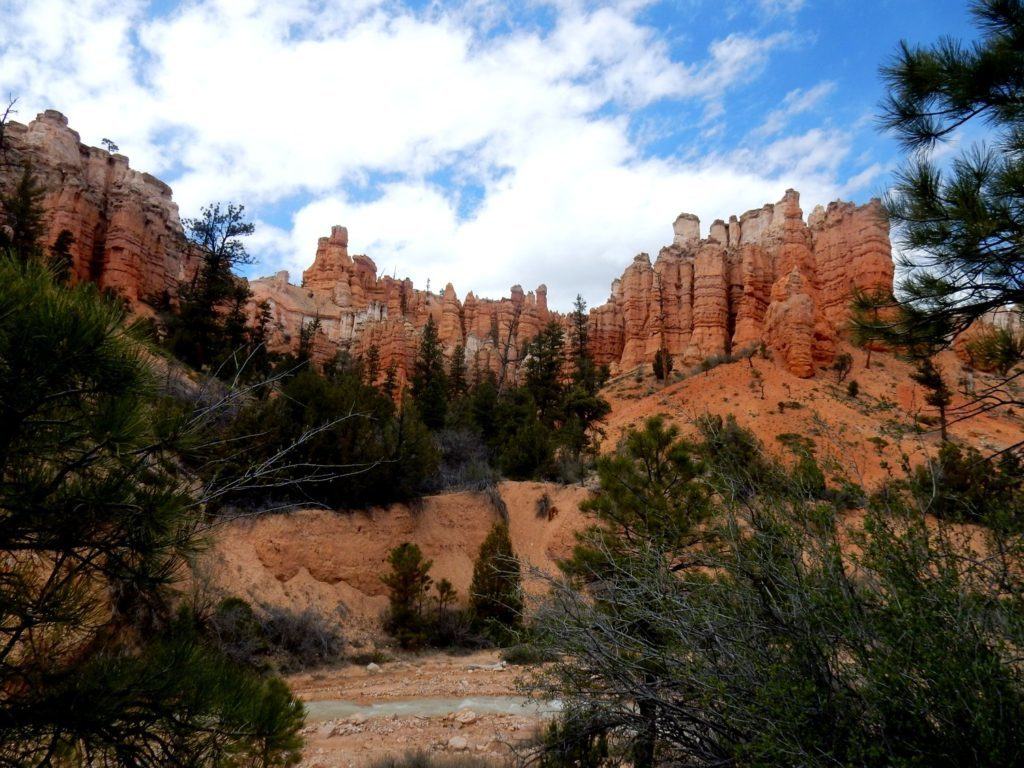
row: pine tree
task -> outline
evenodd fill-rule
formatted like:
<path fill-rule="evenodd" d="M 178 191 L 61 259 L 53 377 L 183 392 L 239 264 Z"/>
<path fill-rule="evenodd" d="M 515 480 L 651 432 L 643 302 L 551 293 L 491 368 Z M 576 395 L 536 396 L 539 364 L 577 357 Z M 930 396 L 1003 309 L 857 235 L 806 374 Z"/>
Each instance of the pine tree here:
<path fill-rule="evenodd" d="M 380 373 L 380 348 L 374 343 L 369 346 L 364 357 L 363 366 L 364 379 L 369 386 L 376 386 Z"/>
<path fill-rule="evenodd" d="M 570 316 L 571 342 L 573 358 L 576 362 L 577 370 L 581 368 L 584 360 L 589 360 L 589 316 L 586 311 L 587 303 L 579 293 L 575 300 Z"/>
<path fill-rule="evenodd" d="M 181 475 L 181 456 L 195 448 L 195 434 L 187 427 L 200 417 L 166 405 L 159 395 L 146 351 L 136 335 L 137 326 L 126 327 L 122 304 L 103 300 L 92 283 L 70 287 L 56 283 L 40 258 L 0 257 L 0 526 L 0 606 L 0 765 L 115 765 L 148 768 L 169 765 L 291 765 L 298 760 L 303 711 L 280 681 L 262 678 L 229 662 L 174 616 L 172 588 L 188 554 L 196 550 L 208 492 L 194 478 Z"/>
<path fill-rule="evenodd" d="M 468 392 L 468 384 L 466 378 L 465 347 L 460 344 L 454 348 L 452 355 L 448 377 L 450 395 L 454 399 L 460 398 Z"/>
<path fill-rule="evenodd" d="M 26 260 L 37 253 L 44 234 L 43 215 L 43 199 L 46 191 L 39 185 L 34 176 L 31 165 L 26 164 L 12 190 L 7 194 L 0 195 L 0 222 L 5 226 L 0 226 L 0 249 L 10 248 L 21 258 Z"/>
<path fill-rule="evenodd" d="M 900 243 L 905 277 L 900 281 L 897 299 L 874 304 L 887 310 L 870 317 L 862 311 L 858 324 L 871 335 L 899 347 L 946 346 L 988 311 L 1007 308 L 1019 318 L 1024 310 L 1024 123 L 1024 4 L 1017 0 L 975 0 L 970 9 L 980 33 L 976 42 L 968 46 L 948 37 L 931 46 L 915 46 L 904 41 L 883 73 L 889 92 L 883 106 L 882 122 L 911 154 L 884 203 Z M 985 144 L 965 147 L 947 169 L 941 169 L 929 151 L 937 144 L 958 138 L 966 124 L 984 122 L 992 131 Z M 984 393 L 988 405 L 1023 405 L 1024 399 L 998 386 Z"/>
<path fill-rule="evenodd" d="M 563 564 L 564 570 L 587 580 L 601 577 L 609 565 L 609 560 L 652 545 L 668 552 L 678 552 L 694 543 L 699 537 L 696 528 L 707 516 L 709 507 L 706 489 L 694 482 L 703 468 L 693 445 L 679 438 L 678 427 L 667 425 L 661 417 L 650 417 L 640 429 L 629 430 L 614 454 L 600 457 L 596 464 L 601 489 L 580 508 L 595 518 L 597 525 L 582 535 L 571 559 Z"/>
<path fill-rule="evenodd" d="M 200 263 L 190 280 L 179 285 L 179 309 L 174 319 L 171 342 L 173 350 L 180 358 L 199 369 L 220 363 L 224 355 L 233 352 L 225 337 L 225 314 L 231 313 L 231 305 L 240 306 L 240 292 L 245 291 L 248 299 L 248 288 L 233 274 L 236 267 L 253 262 L 241 239 L 254 233 L 254 225 L 246 219 L 244 206 L 229 204 L 224 208 L 218 203 L 203 208 L 201 217 L 182 221 L 187 237 L 200 256 Z M 221 371 L 232 375 L 236 374 L 234 370 Z"/>
<path fill-rule="evenodd" d="M 503 642 L 510 638 L 512 633 L 521 627 L 523 605 L 520 564 L 513 551 L 508 526 L 502 522 L 498 522 L 494 526 L 481 546 L 474 568 L 470 592 L 470 604 L 475 622 L 497 642 Z"/>
<path fill-rule="evenodd" d="M 673 368 L 673 361 L 671 356 L 665 349 L 659 349 L 655 354 L 653 365 L 653 371 L 656 378 L 660 381 L 666 381 Z"/>
<path fill-rule="evenodd" d="M 392 571 L 381 578 L 389 592 L 389 610 L 385 622 L 385 629 L 396 638 L 402 647 L 408 649 L 420 647 L 426 641 L 426 630 L 423 612 L 424 602 L 428 594 L 432 580 L 429 574 L 433 562 L 424 558 L 418 545 L 406 542 L 392 549 L 388 558 Z"/>
<path fill-rule="evenodd" d="M 939 411 L 941 438 L 943 442 L 948 442 L 947 421 L 947 410 L 952 403 L 953 393 L 946 384 L 941 372 L 929 356 L 918 361 L 915 371 L 911 375 L 911 379 L 926 389 L 925 402 Z"/>
<path fill-rule="evenodd" d="M 412 381 L 412 395 L 424 424 L 432 431 L 444 427 L 447 412 L 448 382 L 443 351 L 438 335 L 437 326 L 432 316 L 428 318 L 422 334 L 419 352 L 415 365 Z"/>
<path fill-rule="evenodd" d="M 532 395 L 537 407 L 540 420 L 548 427 L 554 426 L 561 417 L 560 406 L 564 390 L 563 376 L 564 354 L 564 332 L 558 321 L 550 321 L 527 346 L 525 364 L 525 385 Z"/>

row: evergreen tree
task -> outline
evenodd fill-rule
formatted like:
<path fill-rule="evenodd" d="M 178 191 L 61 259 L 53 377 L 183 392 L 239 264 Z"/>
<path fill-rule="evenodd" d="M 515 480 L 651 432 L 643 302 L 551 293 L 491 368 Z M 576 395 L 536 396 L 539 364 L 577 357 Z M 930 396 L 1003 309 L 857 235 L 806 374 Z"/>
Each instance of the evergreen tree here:
<path fill-rule="evenodd" d="M 464 346 L 460 344 L 455 347 L 453 351 L 448 377 L 450 395 L 453 399 L 457 399 L 465 395 L 468 390 L 468 384 L 466 378 L 465 350 Z"/>
<path fill-rule="evenodd" d="M 659 349 L 655 354 L 653 362 L 653 371 L 656 378 L 660 381 L 666 381 L 674 366 L 672 356 L 664 349 Z"/>
<path fill-rule="evenodd" d="M 428 319 L 422 334 L 419 352 L 415 365 L 412 381 L 412 395 L 424 424 L 431 430 L 441 429 L 444 425 L 447 412 L 448 396 L 448 378 L 446 373 L 444 356 L 436 324 L 431 315 Z"/>
<path fill-rule="evenodd" d="M 246 219 L 244 206 L 229 204 L 224 208 L 218 203 L 203 208 L 201 217 L 183 220 L 186 236 L 199 255 L 200 262 L 191 279 L 179 286 L 179 310 L 174 320 L 171 343 L 176 355 L 197 368 L 219 365 L 226 353 L 235 351 L 227 344 L 225 332 L 225 313 L 230 314 L 230 305 L 239 306 L 245 303 L 240 297 L 243 290 L 248 295 L 248 289 L 234 274 L 235 267 L 253 262 L 241 239 L 254 233 L 254 225 Z M 225 371 L 233 376 L 236 371 Z"/>
<path fill-rule="evenodd" d="M 380 348 L 373 342 L 367 350 L 363 362 L 363 370 L 366 383 L 371 386 L 376 386 L 380 373 Z"/>
<path fill-rule="evenodd" d="M 188 553 L 195 551 L 203 509 L 212 492 L 181 473 L 181 457 L 195 451 L 194 416 L 162 401 L 135 326 L 126 327 L 121 303 L 103 301 L 93 285 L 59 286 L 39 259 L 0 258 L 0 522 L 0 614 L 0 764 L 143 766 L 244 764 L 256 767 L 297 763 L 302 707 L 279 681 L 263 679 L 230 662 L 173 617 L 171 589 Z"/>
<path fill-rule="evenodd" d="M 563 376 L 564 354 L 564 332 L 558 321 L 550 321 L 527 346 L 524 366 L 525 370 L 525 385 L 531 394 L 536 405 L 541 422 L 550 428 L 562 417 L 560 406 L 564 390 Z"/>
<path fill-rule="evenodd" d="M 872 303 L 889 309 L 867 317 L 863 311 L 857 323 L 872 336 L 901 346 L 946 345 L 990 310 L 1007 308 L 1019 318 L 1024 308 L 1024 144 L 1024 5 L 1018 0 L 976 0 L 970 8 L 981 35 L 971 46 L 948 37 L 926 47 L 902 42 L 892 62 L 882 70 L 889 89 L 881 120 L 911 154 L 885 204 L 901 246 L 904 271 L 896 301 Z M 956 139 L 966 124 L 984 121 L 992 131 L 987 143 L 963 149 L 947 169 L 941 169 L 929 151 L 935 144 Z M 999 386 L 980 394 L 987 406 L 1024 404 L 1020 395 Z M 873 305 L 861 296 L 861 310 Z"/>
<path fill-rule="evenodd" d="M 662 417 L 650 417 L 640 429 L 630 430 L 623 438 L 614 454 L 600 457 L 597 462 L 600 491 L 581 504 L 581 509 L 593 517 L 597 525 L 586 530 L 580 537 L 572 558 L 561 565 L 566 572 L 590 580 L 603 577 L 612 559 L 653 546 L 663 551 L 677 553 L 694 544 L 699 538 L 696 527 L 707 518 L 709 511 L 707 491 L 694 481 L 702 472 L 702 463 L 695 447 L 679 437 L 678 427 L 666 425 Z"/>
<path fill-rule="evenodd" d="M 0 195 L 0 234 L 0 250 L 9 249 L 23 259 L 28 259 L 37 253 L 44 234 L 43 215 L 42 205 L 45 191 L 38 183 L 33 174 L 31 165 L 26 164 L 10 193 Z"/>
<path fill-rule="evenodd" d="M 381 578 L 389 592 L 389 610 L 385 620 L 385 629 L 396 638 L 403 648 L 410 649 L 421 647 L 426 639 L 426 628 L 423 611 L 424 605 L 432 580 L 429 574 L 433 562 L 424 558 L 418 545 L 406 542 L 396 547 L 389 553 L 388 561 L 392 571 Z"/>
<path fill-rule="evenodd" d="M 58 282 L 65 282 L 70 278 L 73 262 L 71 251 L 75 241 L 74 235 L 68 229 L 62 229 L 50 248 L 50 263 Z"/>
<path fill-rule="evenodd" d="M 941 438 L 943 442 L 948 441 L 947 422 L 947 410 L 952 403 L 953 393 L 946 384 L 940 369 L 936 366 L 930 357 L 925 357 L 917 362 L 915 371 L 911 374 L 911 378 L 926 390 L 925 402 L 939 411 Z"/>
<path fill-rule="evenodd" d="M 520 564 L 513 551 L 508 527 L 503 521 L 495 524 L 482 545 L 475 563 L 470 591 L 470 606 L 475 622 L 497 642 L 503 642 L 509 639 L 512 633 L 521 627 L 523 605 Z"/>
<path fill-rule="evenodd" d="M 578 369 L 582 367 L 582 361 L 589 360 L 589 318 L 586 302 L 579 293 L 575 300 L 570 317 L 571 341 L 572 353 Z"/>

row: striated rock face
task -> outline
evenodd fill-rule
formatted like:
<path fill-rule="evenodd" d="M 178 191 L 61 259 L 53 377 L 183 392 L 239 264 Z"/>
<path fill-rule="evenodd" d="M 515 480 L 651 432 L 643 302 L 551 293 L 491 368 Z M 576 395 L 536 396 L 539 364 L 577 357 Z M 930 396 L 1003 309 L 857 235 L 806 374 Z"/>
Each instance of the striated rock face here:
<path fill-rule="evenodd" d="M 319 321 L 320 329 L 314 344 L 314 357 L 325 360 L 341 351 L 363 356 L 374 346 L 380 358 L 379 376 L 382 380 L 393 366 L 399 386 L 408 380 L 417 354 L 421 331 L 431 317 L 437 325 L 439 337 L 449 353 L 457 346 L 464 346 L 469 374 L 488 370 L 515 382 L 525 346 L 554 315 L 548 312 L 545 285 L 525 294 L 520 286 L 512 286 L 509 297 L 498 300 L 480 299 L 470 292 L 462 303 L 450 283 L 441 294 L 415 289 L 410 280 L 397 280 L 388 276 L 378 277 L 375 263 L 368 256 L 348 254 L 348 233 L 344 227 L 334 226 L 329 237 L 320 238 L 314 262 L 303 274 L 302 287 L 289 284 L 287 272 L 250 282 L 254 304 L 265 300 L 272 310 L 271 346 L 278 349 L 294 349 L 302 326 Z"/>
<path fill-rule="evenodd" d="M 613 282 L 609 302 L 591 311 L 591 346 L 598 361 L 620 371 L 651 362 L 661 346 L 686 366 L 705 358 L 749 349 L 764 343 L 795 376 L 812 377 L 816 365 L 832 361 L 836 341 L 848 324 L 850 299 L 855 289 L 892 289 L 893 271 L 888 223 L 877 199 L 864 206 L 838 202 L 815 209 L 805 224 L 797 192 L 789 190 L 780 202 L 711 225 L 707 239 L 699 239 L 699 221 L 691 214 L 681 214 L 674 224 L 673 244 L 663 248 L 653 266 L 645 253 L 637 257 L 620 279 Z"/>
<path fill-rule="evenodd" d="M 17 180 L 25 164 L 29 164 L 38 183 L 45 189 L 44 207 L 47 243 L 52 243 L 63 229 L 75 237 L 72 248 L 73 274 L 76 280 L 90 280 L 123 296 L 138 310 L 174 297 L 178 283 L 191 275 L 194 264 L 186 246 L 176 204 L 172 200 L 170 188 L 154 176 L 131 169 L 127 157 L 82 144 L 78 133 L 69 128 L 66 117 L 49 109 L 27 125 L 8 122 L 5 133 L 6 156 L 0 166 L 0 188 L 9 189 Z"/>
<path fill-rule="evenodd" d="M 849 300 L 854 289 L 892 288 L 893 270 L 887 223 L 877 200 L 862 206 L 839 202 L 815 209 L 805 223 L 798 194 L 790 189 L 778 203 L 712 223 L 704 240 L 697 216 L 683 213 L 673 222 L 673 240 L 653 261 L 640 253 L 613 284 L 608 302 L 589 311 L 589 344 L 597 362 L 620 372 L 650 362 L 661 347 L 684 365 L 765 344 L 792 373 L 805 378 L 833 357 L 835 342 L 847 324 Z M 379 352 L 381 380 L 392 367 L 400 385 L 412 370 L 422 329 L 432 317 L 447 352 L 463 345 L 470 374 L 491 369 L 501 380 L 515 384 L 526 344 L 552 319 L 565 324 L 567 318 L 548 310 L 546 286 L 527 293 L 517 284 L 504 299 L 484 299 L 470 293 L 461 302 L 451 283 L 440 294 L 415 289 L 411 281 L 378 275 L 374 261 L 365 255 L 349 255 L 347 229 L 338 225 L 319 241 L 313 264 L 303 273 L 301 286 L 291 285 L 287 271 L 251 282 L 254 317 L 257 303 L 265 300 L 271 308 L 270 344 L 280 350 L 297 348 L 301 327 L 320 321 L 312 346 L 314 358 L 324 363 L 342 351 L 363 356 L 374 346 Z M 45 218 L 50 243 L 66 228 L 74 236 L 73 269 L 75 278 L 115 290 L 141 311 L 173 299 L 178 283 L 191 275 L 196 261 L 186 244 L 170 188 L 154 177 L 131 169 L 126 157 L 83 145 L 62 114 L 48 110 L 27 125 L 9 123 L 6 132 L 7 158 L 0 158 L 0 187 L 9 188 L 26 162 L 46 191 Z"/>

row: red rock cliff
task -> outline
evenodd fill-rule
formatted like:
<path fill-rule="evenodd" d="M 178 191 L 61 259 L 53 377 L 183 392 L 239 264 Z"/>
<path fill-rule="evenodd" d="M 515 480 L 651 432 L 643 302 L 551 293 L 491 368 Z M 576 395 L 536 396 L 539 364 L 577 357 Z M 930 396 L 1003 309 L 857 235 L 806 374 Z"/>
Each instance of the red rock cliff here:
<path fill-rule="evenodd" d="M 674 242 L 661 250 L 653 265 L 647 254 L 639 254 L 614 283 L 609 301 L 590 310 L 590 344 L 597 361 L 621 372 L 650 362 L 662 346 L 683 365 L 765 343 L 794 375 L 806 377 L 832 358 L 836 339 L 847 324 L 850 295 L 855 288 L 892 287 L 893 269 L 887 223 L 877 200 L 861 207 L 839 202 L 815 209 L 805 223 L 797 192 L 790 190 L 781 201 L 714 224 L 702 240 L 698 217 L 683 213 L 674 221 Z M 401 382 L 412 368 L 422 328 L 432 316 L 447 351 L 463 345 L 469 369 L 489 370 L 514 382 L 526 343 L 552 318 L 564 323 L 565 317 L 548 311 L 545 285 L 528 294 L 517 284 L 506 298 L 485 300 L 470 293 L 461 302 L 450 283 L 440 294 L 415 289 L 411 282 L 378 275 L 374 261 L 365 255 L 349 255 L 347 229 L 337 226 L 319 242 L 313 263 L 303 274 L 301 287 L 290 283 L 286 272 L 251 282 L 255 303 L 266 299 L 272 310 L 271 343 L 279 349 L 296 348 L 301 327 L 319 318 L 321 328 L 313 346 L 316 357 L 325 361 L 340 350 L 363 355 L 374 345 L 379 351 L 381 377 L 393 365 Z M 6 133 L 8 156 L 0 171 L 0 185 L 13 184 L 18 166 L 28 163 L 46 191 L 45 206 L 49 241 L 66 228 L 74 237 L 74 276 L 117 291 L 142 310 L 174 295 L 177 284 L 191 274 L 192 264 L 170 188 L 154 177 L 131 169 L 126 157 L 83 145 L 62 114 L 48 110 L 27 125 L 9 123 Z"/>
<path fill-rule="evenodd" d="M 651 361 L 661 346 L 683 364 L 690 365 L 708 357 L 742 350 L 765 343 L 791 372 L 802 377 L 813 376 L 815 365 L 831 361 L 836 340 L 848 324 L 850 299 L 854 289 L 892 288 L 893 268 L 887 221 L 878 200 L 861 207 L 839 202 L 815 209 L 805 224 L 797 192 L 789 190 L 780 202 L 711 225 L 707 239 L 699 239 L 699 220 L 687 213 L 676 219 L 674 243 L 662 249 L 653 266 L 646 254 L 640 254 L 613 285 L 609 302 L 590 311 L 591 343 L 596 359 L 622 371 Z"/>
<path fill-rule="evenodd" d="M 170 187 L 149 174 L 131 169 L 125 156 L 82 144 L 78 133 L 69 128 L 67 119 L 59 112 L 48 110 L 26 125 L 8 122 L 5 133 L 6 159 L 0 166 L 0 186 L 7 189 L 27 163 L 45 191 L 44 205 L 48 244 L 64 229 L 75 237 L 71 252 L 75 279 L 91 280 L 124 296 L 138 309 L 175 295 L 177 284 L 191 274 L 192 263 L 185 245 L 177 205 L 173 202 Z"/>

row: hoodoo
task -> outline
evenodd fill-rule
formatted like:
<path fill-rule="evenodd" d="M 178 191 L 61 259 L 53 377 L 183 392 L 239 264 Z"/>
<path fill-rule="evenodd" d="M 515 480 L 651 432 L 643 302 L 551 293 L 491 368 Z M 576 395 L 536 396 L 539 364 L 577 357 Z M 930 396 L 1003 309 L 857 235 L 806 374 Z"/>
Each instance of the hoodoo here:
<path fill-rule="evenodd" d="M 681 213 L 672 225 L 673 238 L 654 261 L 640 253 L 612 285 L 609 301 L 589 311 L 589 343 L 596 360 L 618 373 L 649 362 L 661 348 L 685 365 L 765 344 L 792 374 L 812 377 L 816 365 L 828 363 L 849 319 L 849 302 L 854 289 L 892 289 L 893 271 L 888 224 L 878 200 L 862 206 L 839 202 L 815 208 L 805 222 L 798 193 L 790 189 L 778 203 L 712 223 L 704 239 L 697 216 Z M 412 281 L 377 275 L 376 263 L 366 255 L 349 255 L 347 228 L 338 225 L 319 241 L 315 257 L 298 286 L 289 282 L 288 272 L 250 282 L 254 303 L 266 300 L 271 308 L 270 343 L 280 349 L 296 347 L 303 325 L 320 321 L 313 347 L 315 358 L 325 361 L 342 349 L 357 355 L 377 347 L 382 372 L 393 366 L 401 382 L 411 368 L 421 330 L 431 316 L 448 351 L 463 345 L 469 366 L 514 375 L 527 343 L 548 320 L 565 318 L 548 310 L 546 285 L 529 292 L 515 284 L 506 298 L 484 300 L 470 291 L 461 302 L 450 282 L 440 294 L 414 288 Z M 9 123 L 4 141 L 11 155 L 0 174 L 27 163 L 46 191 L 44 205 L 49 239 L 66 229 L 73 235 L 73 276 L 115 291 L 142 311 L 173 300 L 179 283 L 191 275 L 196 261 L 187 244 L 169 186 L 152 176 L 130 169 L 126 157 L 83 145 L 62 114 L 47 110 L 27 125 Z"/>

